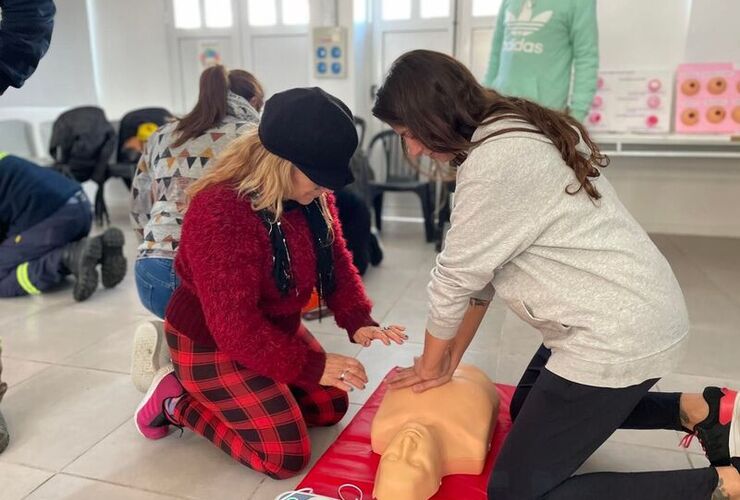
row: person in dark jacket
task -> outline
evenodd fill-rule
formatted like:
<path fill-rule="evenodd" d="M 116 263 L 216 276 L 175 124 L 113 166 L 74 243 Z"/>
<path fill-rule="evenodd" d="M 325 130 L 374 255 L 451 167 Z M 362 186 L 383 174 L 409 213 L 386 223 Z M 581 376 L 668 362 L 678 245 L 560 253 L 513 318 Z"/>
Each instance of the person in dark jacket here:
<path fill-rule="evenodd" d="M 24 82 L 35 70 L 39 61 L 48 49 L 53 28 L 53 18 L 56 11 L 53 0 L 0 0 L 0 96 L 11 86 L 20 88 Z M 4 418 L 0 412 L 0 454 L 5 450 L 9 442 L 9 434 Z M 8 385 L 0 380 L 0 401 Z M 5 238 L 0 224 L 0 242 Z M 0 362 L 0 373 L 2 368 Z"/>
<path fill-rule="evenodd" d="M 53 20 L 56 10 L 53 0 L 0 0 L 0 10 L 2 14 L 2 20 L 0 24 L 0 94 L 4 93 L 10 85 L 19 89 L 35 70 L 40 60 L 49 48 L 53 27 Z"/>
<path fill-rule="evenodd" d="M 109 228 L 99 237 L 87 238 L 92 222 L 91 206 L 80 184 L 51 169 L 42 167 L 16 156 L 0 153 L 0 297 L 7 297 L 39 294 L 52 288 L 70 274 L 76 277 L 73 293 L 75 301 L 84 301 L 94 293 L 98 285 L 97 264 L 102 263 L 102 282 L 108 288 L 118 285 L 126 273 L 126 261 L 122 253 L 124 237 L 119 228 Z"/>
<path fill-rule="evenodd" d="M 371 263 L 375 266 L 379 265 L 383 258 L 383 251 L 377 236 L 373 231 L 371 225 L 371 216 L 369 208 L 357 194 L 349 189 L 345 188 L 335 191 L 335 199 L 339 217 L 347 244 L 353 258 L 353 263 L 362 277 Z"/>

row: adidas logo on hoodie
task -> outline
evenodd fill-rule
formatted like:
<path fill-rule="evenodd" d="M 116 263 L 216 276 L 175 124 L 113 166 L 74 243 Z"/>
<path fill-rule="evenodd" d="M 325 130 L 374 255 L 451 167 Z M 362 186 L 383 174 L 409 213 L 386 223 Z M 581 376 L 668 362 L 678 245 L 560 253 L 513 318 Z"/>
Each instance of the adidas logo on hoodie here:
<path fill-rule="evenodd" d="M 503 44 L 502 51 L 542 54 L 544 47 L 542 43 L 527 42 L 526 37 L 538 31 L 547 24 L 552 17 L 554 11 L 545 11 L 532 18 L 532 2 L 527 0 L 524 4 L 518 17 L 514 15 L 511 11 L 507 11 L 505 15 L 505 29 L 508 36 Z"/>

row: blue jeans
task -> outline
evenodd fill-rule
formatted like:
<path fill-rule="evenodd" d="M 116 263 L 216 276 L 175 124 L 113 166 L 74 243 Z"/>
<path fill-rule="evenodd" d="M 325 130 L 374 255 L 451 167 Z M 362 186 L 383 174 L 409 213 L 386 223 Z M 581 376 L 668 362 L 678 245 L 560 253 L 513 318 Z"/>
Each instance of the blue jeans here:
<path fill-rule="evenodd" d="M 147 309 L 163 320 L 170 297 L 181 281 L 176 276 L 173 259 L 159 258 L 138 258 L 135 265 L 135 279 L 140 300 Z"/>

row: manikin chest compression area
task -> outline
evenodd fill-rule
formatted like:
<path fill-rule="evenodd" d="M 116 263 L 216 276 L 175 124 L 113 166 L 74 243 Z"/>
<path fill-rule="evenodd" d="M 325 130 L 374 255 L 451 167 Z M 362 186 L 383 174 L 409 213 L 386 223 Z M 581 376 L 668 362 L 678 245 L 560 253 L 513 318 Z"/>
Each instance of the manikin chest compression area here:
<path fill-rule="evenodd" d="M 480 474 L 483 470 L 498 412 L 499 400 L 494 384 L 480 369 L 462 364 L 455 372 L 450 382 L 422 393 L 414 393 L 411 388 L 388 391 L 372 424 L 371 439 L 373 452 L 382 455 L 376 477 L 373 496 L 379 500 L 427 500 L 438 490 L 442 477 L 451 474 Z"/>

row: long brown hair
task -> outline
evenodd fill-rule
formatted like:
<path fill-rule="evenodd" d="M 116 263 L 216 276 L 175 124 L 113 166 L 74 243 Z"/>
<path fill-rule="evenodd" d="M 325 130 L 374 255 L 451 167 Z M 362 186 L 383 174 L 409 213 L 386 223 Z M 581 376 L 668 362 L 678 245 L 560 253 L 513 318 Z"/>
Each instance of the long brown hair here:
<path fill-rule="evenodd" d="M 227 97 L 229 90 L 244 98 L 259 112 L 263 104 L 264 93 L 261 85 L 253 75 L 243 70 L 233 70 L 229 72 L 221 65 L 214 65 L 204 70 L 200 76 L 198 101 L 192 110 L 178 121 L 175 131 L 180 134 L 173 145 L 177 147 L 192 139 L 201 135 L 207 130 L 216 126 L 223 121 L 228 109 Z"/>
<path fill-rule="evenodd" d="M 567 194 L 574 195 L 583 188 L 593 200 L 599 199 L 601 195 L 590 179 L 600 176 L 598 168 L 607 166 L 610 160 L 602 153 L 579 122 L 565 113 L 545 108 L 526 99 L 504 96 L 482 86 L 462 63 L 445 54 L 426 50 L 415 50 L 402 55 L 393 64 L 383 84 L 378 90 L 372 112 L 374 116 L 391 125 L 405 127 L 427 148 L 434 152 L 454 154 L 457 165 L 463 161 L 468 151 L 491 137 L 515 131 L 535 132 L 545 135 L 559 151 L 563 160 L 574 172 L 579 185 L 577 189 L 566 188 Z M 479 126 L 486 125 L 505 119 L 522 121 L 522 127 L 510 127 L 493 132 L 476 141 L 472 141 L 472 135 Z M 577 151 L 577 144 L 582 140 L 589 149 L 585 152 Z"/>

